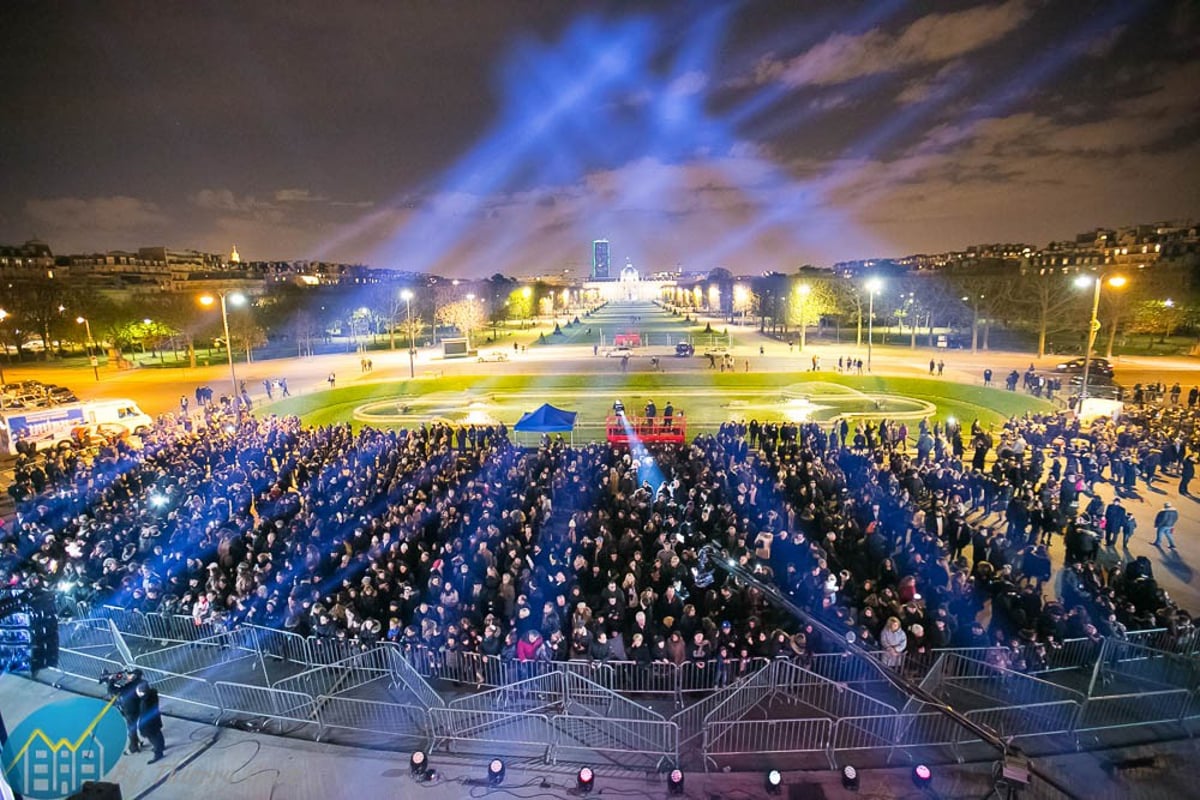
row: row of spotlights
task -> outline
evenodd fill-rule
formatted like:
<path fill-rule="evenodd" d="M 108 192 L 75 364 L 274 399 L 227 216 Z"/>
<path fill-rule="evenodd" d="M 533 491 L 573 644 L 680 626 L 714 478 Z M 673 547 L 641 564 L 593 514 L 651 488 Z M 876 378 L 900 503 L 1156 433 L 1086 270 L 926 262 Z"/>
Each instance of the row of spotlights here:
<path fill-rule="evenodd" d="M 419 750 L 412 753 L 410 761 L 410 772 L 414 778 L 423 782 L 435 779 L 437 773 L 429 768 L 427 753 Z M 487 767 L 487 784 L 494 786 L 501 784 L 505 777 L 506 770 L 504 761 L 500 758 L 492 758 Z M 585 766 L 577 772 L 577 790 L 582 794 L 592 793 L 595 783 L 595 774 L 592 768 Z M 912 781 L 918 789 L 928 789 L 932 782 L 932 772 L 926 764 L 919 764 L 912 770 Z M 783 776 L 779 770 L 773 769 L 766 773 L 765 787 L 768 794 L 777 795 L 782 793 Z M 853 765 L 845 765 L 841 775 L 843 787 L 851 791 L 858 790 L 860 783 L 858 771 Z M 684 773 L 679 769 L 673 769 L 668 776 L 668 789 L 671 796 L 684 794 Z"/>

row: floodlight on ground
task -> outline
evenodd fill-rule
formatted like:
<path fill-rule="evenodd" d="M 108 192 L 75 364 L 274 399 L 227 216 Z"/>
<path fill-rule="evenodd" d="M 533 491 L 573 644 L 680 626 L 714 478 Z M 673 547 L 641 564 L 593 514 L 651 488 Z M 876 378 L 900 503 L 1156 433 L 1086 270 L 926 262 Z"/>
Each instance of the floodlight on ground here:
<path fill-rule="evenodd" d="M 668 784 L 669 794 L 674 795 L 681 795 L 684 791 L 684 775 L 681 769 L 676 768 L 671 771 L 668 776 Z"/>
<path fill-rule="evenodd" d="M 913 784 L 919 789 L 928 789 L 932 781 L 932 773 L 929 767 L 924 764 L 918 764 L 913 768 L 912 775 Z"/>
<path fill-rule="evenodd" d="M 855 766 L 847 765 L 843 768 L 841 777 L 843 787 L 849 791 L 857 791 L 859 787 L 859 775 Z"/>
<path fill-rule="evenodd" d="M 594 786 L 594 773 L 591 768 L 585 766 L 578 771 L 577 778 L 577 788 L 580 793 L 587 794 L 593 790 Z"/>
<path fill-rule="evenodd" d="M 412 753 L 410 760 L 410 774 L 417 778 L 421 778 L 428 772 L 428 759 L 427 755 L 424 751 L 418 750 Z"/>
<path fill-rule="evenodd" d="M 773 769 L 767 772 L 765 780 L 765 788 L 768 794 L 774 795 L 778 795 L 782 793 L 782 775 L 779 770 Z"/>
<path fill-rule="evenodd" d="M 494 786 L 502 783 L 505 776 L 505 765 L 502 759 L 498 758 L 494 758 L 488 763 L 487 778 L 488 784 Z"/>

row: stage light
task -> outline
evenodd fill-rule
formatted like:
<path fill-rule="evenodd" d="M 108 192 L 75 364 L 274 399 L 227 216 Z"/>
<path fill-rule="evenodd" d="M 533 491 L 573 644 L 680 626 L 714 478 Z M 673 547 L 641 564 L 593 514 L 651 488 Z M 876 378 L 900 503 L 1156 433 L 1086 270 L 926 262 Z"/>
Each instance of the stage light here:
<path fill-rule="evenodd" d="M 505 775 L 505 766 L 503 760 L 499 758 L 494 758 L 489 762 L 488 769 L 488 774 L 487 778 L 490 785 L 498 785 L 503 782 Z"/>
<path fill-rule="evenodd" d="M 410 761 L 410 774 L 415 777 L 419 778 L 424 776 L 428 769 L 428 760 L 425 752 L 419 750 L 412 753 Z"/>
<path fill-rule="evenodd" d="M 669 773 L 668 782 L 669 793 L 673 795 L 681 795 L 684 791 L 684 777 L 683 772 L 679 769 L 674 769 Z"/>
<path fill-rule="evenodd" d="M 577 776 L 577 788 L 580 793 L 587 794 L 591 792 L 594 786 L 594 773 L 591 768 L 585 766 L 580 769 Z"/>
<path fill-rule="evenodd" d="M 859 776 L 856 768 L 851 765 L 846 765 L 842 771 L 842 784 L 845 789 L 851 791 L 857 791 L 859 787 Z"/>
<path fill-rule="evenodd" d="M 913 768 L 912 776 L 912 780 L 915 786 L 920 789 L 926 789 L 930 786 L 932 779 L 932 774 L 930 769 L 927 765 L 919 764 Z"/>
<path fill-rule="evenodd" d="M 782 774 L 777 769 L 771 769 L 766 776 L 765 787 L 768 794 L 777 795 L 781 794 L 782 790 Z"/>

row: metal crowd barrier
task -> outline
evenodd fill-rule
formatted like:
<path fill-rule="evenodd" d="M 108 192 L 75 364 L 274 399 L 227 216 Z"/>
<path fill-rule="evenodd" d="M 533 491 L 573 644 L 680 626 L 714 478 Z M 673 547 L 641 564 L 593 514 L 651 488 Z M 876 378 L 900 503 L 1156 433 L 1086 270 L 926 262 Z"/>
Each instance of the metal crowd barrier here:
<path fill-rule="evenodd" d="M 392 670 L 388 660 L 387 651 L 381 648 L 361 651 L 341 661 L 326 665 L 317 666 L 303 672 L 278 680 L 272 684 L 272 688 L 292 692 L 303 693 L 313 697 L 324 695 L 334 695 L 350 691 L 378 680 L 392 677 Z"/>
<path fill-rule="evenodd" d="M 746 675 L 730 675 L 727 685 L 713 661 L 704 666 L 623 662 L 512 662 L 471 653 L 451 657 L 386 642 L 367 649 L 359 642 L 308 638 L 253 625 L 229 631 L 197 625 L 189 618 L 107 608 L 96 618 L 61 623 L 58 672 L 93 683 L 102 671 L 124 669 L 130 649 L 124 636 L 173 644 L 133 657 L 160 691 L 166 712 L 259 724 L 277 731 L 340 739 L 391 737 L 397 745 L 489 753 L 519 750 L 549 762 L 609 760 L 621 764 L 678 764 L 684 747 L 697 740 L 704 768 L 766 756 L 822 755 L 835 768 L 842 758 L 885 758 L 889 763 L 897 753 L 920 749 L 922 758 L 962 758 L 963 748 L 979 745 L 976 737 L 924 703 L 911 699 L 901 711 L 848 685 L 883 681 L 876 662 L 838 655 L 814 655 L 807 669 L 787 661 L 755 661 Z M 957 689 L 984 707 L 966 711 L 968 717 L 1008 737 L 1045 743 L 1050 735 L 1072 743 L 1080 735 L 1101 742 L 1151 726 L 1179 726 L 1185 734 L 1200 715 L 1200 663 L 1188 656 L 1194 640 L 1157 631 L 1138 631 L 1135 640 L 1070 640 L 1049 654 L 1046 671 L 1092 668 L 1092 682 L 1086 696 L 1038 677 L 1003 669 L 973 657 L 980 649 L 938 651 L 921 684 L 940 696 Z M 213 666 L 251 657 L 292 662 L 309 668 L 270 687 L 203 678 Z M 624 695 L 676 697 L 704 691 L 706 696 L 667 719 Z M 425 681 L 425 674 L 466 685 L 497 681 L 498 686 L 447 702 Z M 404 703 L 346 697 L 343 693 L 383 678 L 403 694 Z M 775 700 L 806 706 L 814 715 L 790 719 L 753 719 L 755 707 Z M 1147 642 L 1161 643 L 1170 650 L 1148 647 Z"/>
<path fill-rule="evenodd" d="M 541 758 L 548 761 L 555 734 L 547 714 L 448 707 L 428 709 L 434 733 L 434 750 L 443 749 L 447 752 L 462 752 L 464 748 L 492 755 L 502 746 L 506 754 L 516 752 L 518 756 Z"/>
<path fill-rule="evenodd" d="M 1070 737 L 1074 732 L 1082 706 L 1080 702 L 1073 700 L 1062 701 L 969 711 L 965 715 L 968 719 L 989 727 L 1005 739 L 1023 739 L 1050 735 Z M 980 741 L 975 737 L 970 735 L 958 741 L 959 745 L 972 741 Z"/>
<path fill-rule="evenodd" d="M 834 722 L 827 718 L 800 718 L 796 719 L 782 719 L 742 720 L 730 722 L 714 722 L 706 726 L 704 732 L 703 754 L 705 769 L 721 767 L 720 760 L 738 757 L 819 754 L 828 761 L 831 769 L 836 768 L 829 747 L 833 732 Z M 773 763 L 771 758 L 766 763 Z"/>
<path fill-rule="evenodd" d="M 661 770 L 666 766 L 674 766 L 678 763 L 679 729 L 674 723 L 663 720 L 557 715 L 548 719 L 554 735 L 550 755 L 551 764 L 561 760 L 593 763 L 600 756 L 606 756 L 616 764 L 628 767 L 640 766 L 636 757 L 640 757 L 646 766 Z"/>
<path fill-rule="evenodd" d="M 317 736 L 319 740 L 336 739 L 338 733 L 345 732 L 352 737 L 356 734 L 369 734 L 369 746 L 378 746 L 379 740 L 391 740 L 394 744 L 413 749 L 429 749 L 433 743 L 433 732 L 427 709 L 418 706 L 335 696 L 318 696 L 316 700 L 320 728 Z"/>
<path fill-rule="evenodd" d="M 320 730 L 313 697 L 302 693 L 219 681 L 212 684 L 217 696 L 221 710 L 219 722 L 236 719 L 251 723 L 261 723 L 266 731 L 273 722 L 280 734 L 306 731 L 315 739 Z"/>

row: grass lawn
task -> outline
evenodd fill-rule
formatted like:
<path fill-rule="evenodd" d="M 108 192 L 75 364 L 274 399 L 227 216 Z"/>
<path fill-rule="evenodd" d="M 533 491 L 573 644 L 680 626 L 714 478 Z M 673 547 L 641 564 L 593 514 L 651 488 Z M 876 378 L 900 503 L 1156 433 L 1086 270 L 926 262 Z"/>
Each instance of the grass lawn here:
<path fill-rule="evenodd" d="M 929 413 L 929 403 L 936 418 L 955 417 L 965 423 L 977 418 L 984 424 L 998 424 L 1010 416 L 1053 409 L 1050 403 L 1024 394 L 933 379 L 901 377 L 859 376 L 807 372 L 750 374 L 713 372 L 700 374 L 626 373 L 547 375 L 460 376 L 364 384 L 278 400 L 261 408 L 269 413 L 299 415 L 307 425 L 323 425 L 347 422 L 380 426 L 414 427 L 424 421 L 438 419 L 454 423 L 500 421 L 512 426 L 522 414 L 546 402 L 580 413 L 575 439 L 603 438 L 603 421 L 615 399 L 621 399 L 630 413 L 640 413 L 646 401 L 653 398 L 661 410 L 668 400 L 685 413 L 691 432 L 710 430 L 727 420 L 757 418 L 761 420 L 810 419 L 827 422 L 843 412 L 861 416 L 916 419 Z"/>

